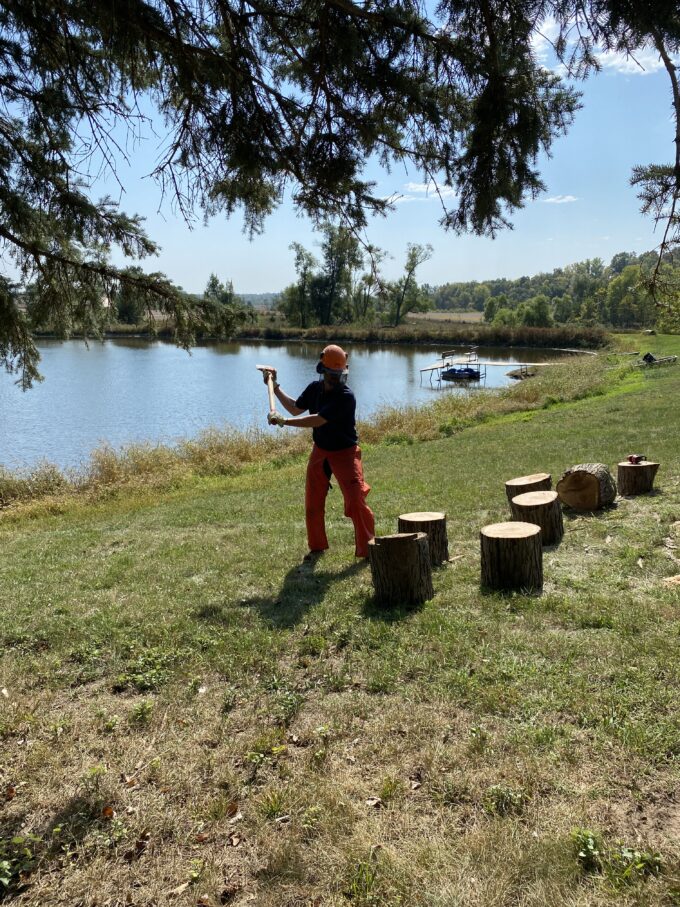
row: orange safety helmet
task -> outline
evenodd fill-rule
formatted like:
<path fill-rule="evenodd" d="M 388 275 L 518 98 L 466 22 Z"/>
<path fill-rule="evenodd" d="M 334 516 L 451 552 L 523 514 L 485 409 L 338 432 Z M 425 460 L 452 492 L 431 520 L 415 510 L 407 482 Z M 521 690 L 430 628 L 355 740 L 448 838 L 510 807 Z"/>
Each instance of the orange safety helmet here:
<path fill-rule="evenodd" d="M 321 372 L 326 371 L 339 375 L 346 374 L 348 370 L 347 361 L 348 363 L 348 356 L 342 348 L 332 344 L 325 347 L 320 355 L 320 361 L 317 367 L 317 371 Z"/>

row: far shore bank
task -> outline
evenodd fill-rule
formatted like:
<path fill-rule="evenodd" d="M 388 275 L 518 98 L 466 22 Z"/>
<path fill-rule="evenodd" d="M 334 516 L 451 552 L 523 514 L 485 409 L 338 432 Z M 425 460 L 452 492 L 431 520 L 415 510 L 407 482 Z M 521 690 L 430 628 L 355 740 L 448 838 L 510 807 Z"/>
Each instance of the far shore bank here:
<path fill-rule="evenodd" d="M 241 341 L 254 340 L 266 341 L 309 342 L 339 341 L 364 343 L 409 345 L 427 343 L 435 345 L 464 345 L 551 348 L 558 349 L 571 348 L 580 350 L 604 348 L 610 341 L 610 335 L 604 328 L 569 325 L 548 328 L 522 327 L 512 328 L 481 324 L 445 324 L 423 326 L 407 324 L 396 327 L 367 327 L 347 325 L 319 326 L 304 329 L 292 327 L 254 325 L 243 328 L 229 338 L 207 335 L 197 335 L 197 343 L 225 340 Z M 168 326 L 146 330 L 136 325 L 118 325 L 108 328 L 102 335 L 102 339 L 133 338 L 174 342 L 173 329 Z M 35 334 L 39 339 L 65 339 L 53 333 L 46 332 Z M 73 334 L 71 338 L 78 339 L 83 335 Z"/>

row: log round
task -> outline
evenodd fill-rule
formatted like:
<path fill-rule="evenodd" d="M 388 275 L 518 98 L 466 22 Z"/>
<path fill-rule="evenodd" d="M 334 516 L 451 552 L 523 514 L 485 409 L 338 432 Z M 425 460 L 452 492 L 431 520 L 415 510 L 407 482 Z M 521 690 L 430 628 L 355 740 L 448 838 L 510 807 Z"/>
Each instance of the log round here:
<path fill-rule="evenodd" d="M 576 465 L 567 470 L 557 484 L 556 490 L 560 499 L 566 506 L 579 511 L 593 511 L 612 504 L 616 496 L 617 491 L 616 484 L 607 465 L 600 463 L 586 463 Z"/>
<path fill-rule="evenodd" d="M 511 504 L 512 520 L 536 524 L 541 527 L 541 541 L 543 546 L 555 544 L 561 540 L 564 533 L 562 512 L 557 493 L 553 491 L 538 491 L 521 494 L 513 498 Z"/>
<path fill-rule="evenodd" d="M 550 490 L 552 481 L 549 473 L 538 473 L 511 479 L 505 482 L 506 495 L 510 503 L 513 497 L 525 493 L 536 491 Z"/>
<path fill-rule="evenodd" d="M 528 592 L 541 592 L 543 583 L 541 528 L 537 525 L 525 522 L 514 521 L 487 525 L 480 531 L 481 555 L 481 586 L 493 590 L 520 590 Z"/>
<path fill-rule="evenodd" d="M 654 480 L 660 464 L 656 462 L 644 461 L 634 465 L 628 461 L 623 461 L 618 464 L 617 476 L 620 495 L 632 496 L 652 492 Z"/>
<path fill-rule="evenodd" d="M 446 520 L 446 514 L 441 512 L 414 512 L 399 515 L 398 520 L 398 533 L 406 533 L 423 532 L 427 534 L 428 540 L 431 564 L 437 566 L 449 560 Z"/>
<path fill-rule="evenodd" d="M 368 543 L 368 556 L 375 593 L 375 600 L 377 604 L 393 606 L 420 604 L 434 596 L 428 540 L 424 532 L 417 533 L 401 533 L 376 537 Z"/>

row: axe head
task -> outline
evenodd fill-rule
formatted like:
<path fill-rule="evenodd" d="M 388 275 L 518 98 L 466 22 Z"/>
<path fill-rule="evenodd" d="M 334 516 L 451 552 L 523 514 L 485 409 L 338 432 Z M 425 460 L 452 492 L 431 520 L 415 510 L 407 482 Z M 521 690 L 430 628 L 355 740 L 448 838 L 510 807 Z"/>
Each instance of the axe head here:
<path fill-rule="evenodd" d="M 265 371 L 266 370 L 270 371 L 274 371 L 277 369 L 273 366 L 269 365 L 263 365 L 259 364 L 261 365 L 256 365 L 256 368 L 261 371 Z"/>

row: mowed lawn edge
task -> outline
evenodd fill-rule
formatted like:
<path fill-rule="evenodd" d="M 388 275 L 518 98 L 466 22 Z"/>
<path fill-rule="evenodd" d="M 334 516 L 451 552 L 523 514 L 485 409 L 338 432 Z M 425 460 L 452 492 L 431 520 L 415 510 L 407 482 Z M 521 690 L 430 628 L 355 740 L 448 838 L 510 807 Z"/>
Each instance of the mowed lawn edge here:
<path fill-rule="evenodd" d="M 5 800 L 0 823 L 0 863 L 7 902 L 90 904 L 535 904 L 673 903 L 677 895 L 680 812 L 676 799 L 680 725 L 677 714 L 678 592 L 663 579 L 679 571 L 680 472 L 676 407 L 680 376 L 673 368 L 636 373 L 611 393 L 527 412 L 505 413 L 430 441 L 415 442 L 403 424 L 383 443 L 366 445 L 365 466 L 380 533 L 395 531 L 397 514 L 418 509 L 447 511 L 451 563 L 434 574 L 435 598 L 420 609 L 379 611 L 372 602 L 369 570 L 352 558 L 352 534 L 336 488 L 329 497 L 330 552 L 313 567 L 304 566 L 303 457 L 251 467 L 235 477 L 195 477 L 169 489 L 118 495 L 88 504 L 61 501 L 57 515 L 33 509 L 0 522 L 0 581 L 3 655 L 0 688 L 1 777 Z M 660 460 L 656 495 L 617 501 L 617 507 L 594 515 L 565 514 L 565 540 L 544 555 L 545 591 L 540 597 L 479 594 L 479 527 L 508 517 L 503 480 L 541 469 L 558 476 L 577 461 L 615 462 L 633 451 Z M 678 338 L 658 340 L 671 350 Z"/>

